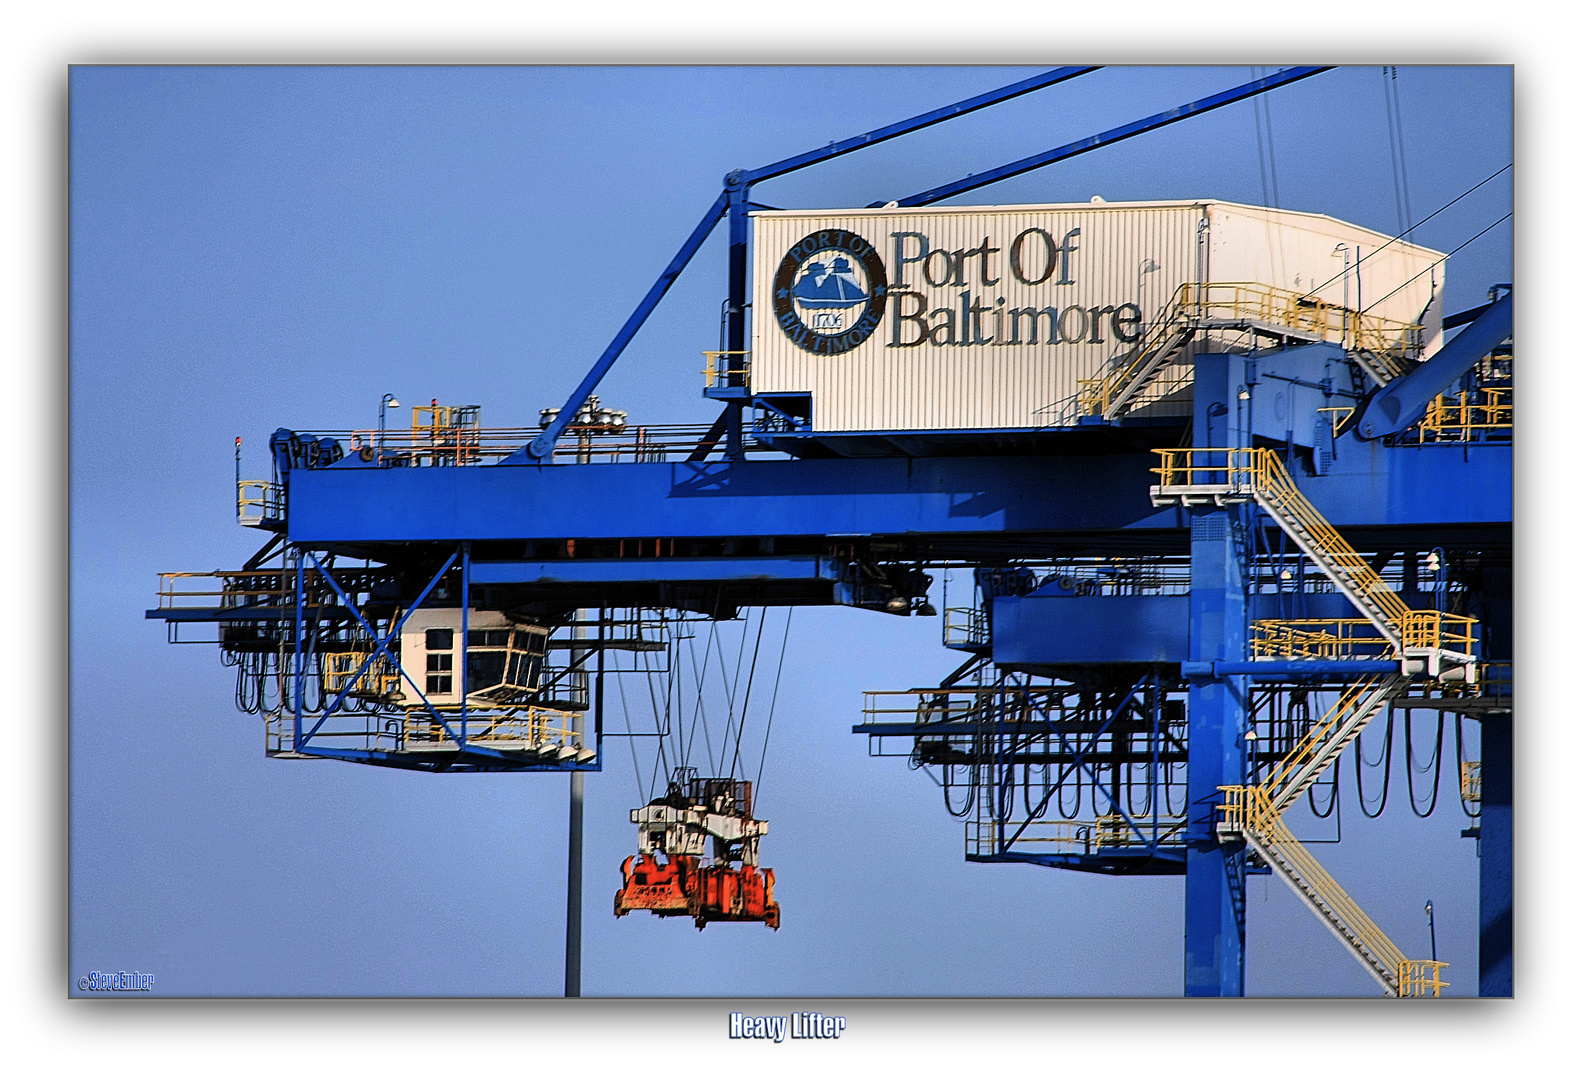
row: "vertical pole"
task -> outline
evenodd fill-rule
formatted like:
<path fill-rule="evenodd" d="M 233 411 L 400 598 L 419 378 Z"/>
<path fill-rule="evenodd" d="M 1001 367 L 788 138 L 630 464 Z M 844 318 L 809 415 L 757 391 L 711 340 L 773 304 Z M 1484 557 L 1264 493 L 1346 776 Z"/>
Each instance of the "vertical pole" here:
<path fill-rule="evenodd" d="M 1188 794 L 1185 879 L 1184 990 L 1185 996 L 1241 997 L 1244 989 L 1244 916 L 1245 856 L 1241 845 L 1221 844 L 1215 832 L 1216 806 L 1222 798 L 1219 786 L 1246 782 L 1246 676 L 1195 679 L 1189 687 Z M 1191 578 L 1190 607 L 1190 652 L 1193 660 L 1244 660 L 1247 640 L 1245 572 L 1236 516 L 1241 512 L 1234 503 L 1231 509 L 1209 506 L 1190 509 Z M 1226 356 L 1199 356 L 1196 361 L 1194 418 L 1196 446 L 1226 446 L 1229 399 L 1237 392 Z"/>
<path fill-rule="evenodd" d="M 573 998 L 580 997 L 581 975 L 581 948 L 584 809 L 584 773 L 574 766 L 569 781 L 568 858 L 564 997 Z M 571 652 L 568 692 L 574 688 L 579 678 L 579 671 L 586 687 L 586 650 L 574 648 Z M 591 460 L 591 437 L 585 432 L 579 432 L 578 464 L 588 464 Z M 588 608 L 575 611 L 572 637 L 576 639 L 585 637 Z M 574 710 L 571 715 L 574 732 L 582 733 L 581 712 Z"/>
<path fill-rule="evenodd" d="M 461 707 L 460 722 L 460 735 L 463 748 L 468 744 L 468 719 L 467 704 L 469 607 L 470 603 L 470 541 L 464 541 L 462 545 L 461 594 L 461 635 L 459 685 Z"/>
<path fill-rule="evenodd" d="M 294 728 L 293 750 L 300 752 L 302 748 L 302 716 L 304 689 L 303 651 L 302 647 L 304 626 L 304 569 L 301 549 L 294 549 L 297 564 L 294 632 L 296 667 L 295 675 Z"/>
<path fill-rule="evenodd" d="M 584 771 L 575 770 L 570 773 L 570 795 L 565 977 L 565 996 L 569 998 L 580 997 L 581 971 L 581 915 L 584 789 Z"/>
<path fill-rule="evenodd" d="M 741 369 L 746 367 L 747 246 L 749 222 L 747 200 L 749 187 L 738 172 L 726 176 L 727 213 L 729 233 L 727 323 L 726 348 L 730 354 L 727 358 L 729 368 Z M 740 460 L 742 456 L 742 401 L 732 401 L 727 408 L 726 455 L 729 460 Z M 745 374 L 734 374 L 728 380 L 729 385 L 740 386 L 749 385 Z"/>
<path fill-rule="evenodd" d="M 580 997 L 584 805 L 584 772 L 574 768 L 570 775 L 565 973 L 565 996 L 570 998 Z M 578 666 L 586 662 L 586 650 L 573 649 L 571 653 L 572 674 L 569 689 L 576 686 Z M 587 609 L 577 609 L 575 616 L 573 638 L 584 638 Z M 581 713 L 574 710 L 571 723 L 575 732 L 582 732 Z"/>

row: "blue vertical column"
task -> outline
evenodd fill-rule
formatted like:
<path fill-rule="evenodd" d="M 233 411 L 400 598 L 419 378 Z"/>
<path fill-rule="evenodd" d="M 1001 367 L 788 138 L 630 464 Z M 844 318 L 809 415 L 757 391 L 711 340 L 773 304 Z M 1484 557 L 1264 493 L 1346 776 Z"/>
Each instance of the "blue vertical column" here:
<path fill-rule="evenodd" d="M 1481 722 L 1481 810 L 1479 818 L 1479 996 L 1484 997 L 1509 997 L 1513 995 L 1513 907 L 1512 822 L 1513 785 L 1512 760 L 1512 713 L 1487 714 Z"/>
<path fill-rule="evenodd" d="M 1188 818 L 1186 830 L 1184 988 L 1185 996 L 1242 996 L 1244 988 L 1244 908 L 1245 860 L 1242 845 L 1221 845 L 1215 833 L 1216 807 L 1222 797 L 1219 787 L 1246 781 L 1246 676 L 1193 679 L 1188 694 Z M 1192 507 L 1191 511 L 1190 653 L 1193 661 L 1242 660 L 1246 658 L 1247 624 L 1245 547 L 1241 542 L 1243 505 Z M 1228 447 L 1238 434 L 1228 431 L 1229 370 L 1226 356 L 1201 356 L 1196 361 L 1194 445 Z"/>
<path fill-rule="evenodd" d="M 749 223 L 748 208 L 748 184 L 740 172 L 733 172 L 725 178 L 729 238 L 727 323 L 726 348 L 734 354 L 726 357 L 728 367 L 737 368 L 745 366 L 743 352 L 747 347 L 746 323 L 747 297 L 747 258 Z M 727 403 L 726 454 L 730 460 L 740 460 L 742 456 L 742 402 L 734 400 Z M 731 385 L 746 385 L 747 379 L 742 375 L 733 375 L 728 380 Z"/>

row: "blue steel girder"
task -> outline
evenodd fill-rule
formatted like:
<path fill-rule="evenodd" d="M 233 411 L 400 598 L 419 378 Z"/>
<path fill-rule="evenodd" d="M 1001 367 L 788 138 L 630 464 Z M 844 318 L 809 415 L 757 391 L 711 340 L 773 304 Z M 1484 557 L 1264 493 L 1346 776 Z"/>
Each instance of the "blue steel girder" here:
<path fill-rule="evenodd" d="M 385 635 L 378 634 L 334 575 L 310 550 L 303 548 L 297 561 L 297 604 L 293 635 L 296 651 L 293 752 L 307 756 L 339 759 L 368 764 L 427 771 L 599 771 L 602 748 L 596 744 L 594 757 L 588 761 L 545 762 L 469 742 L 467 695 L 462 695 L 458 732 L 432 704 L 421 687 L 391 651 L 409 617 L 422 606 L 451 569 L 460 562 L 462 599 L 461 673 L 467 673 L 467 617 L 472 563 L 469 543 L 464 542 L 446 556 L 400 618 L 394 621 Z M 417 696 L 419 702 L 456 747 L 427 753 L 419 752 L 394 753 L 380 750 L 314 745 L 311 741 L 338 710 L 367 670 L 381 655 L 392 663 Z M 310 562 L 332 589 L 348 611 L 375 646 L 333 699 L 318 713 L 310 729 L 303 731 L 306 669 L 302 652 L 311 610 L 303 605 L 305 563 Z"/>
<path fill-rule="evenodd" d="M 734 171 L 726 176 L 724 189 L 625 323 L 546 429 L 527 448 L 527 455 L 540 461 L 551 457 L 556 442 L 588 395 L 592 393 L 699 249 L 722 216 L 729 216 L 732 233 L 729 256 L 728 349 L 739 350 L 745 337 L 747 216 L 749 192 L 753 183 L 822 162 L 1087 73 L 1097 68 L 1072 66 L 1055 69 L 992 91 L 757 169 Z M 740 452 L 740 403 L 729 405 L 727 432 L 730 457 L 737 458 Z"/>
<path fill-rule="evenodd" d="M 1152 453 L 1098 455 L 841 459 L 536 466 L 520 465 L 400 469 L 314 469 L 293 471 L 288 506 L 288 540 L 312 548 L 477 541 L 759 538 L 852 539 L 906 538 L 919 543 L 1021 536 L 1034 556 L 1055 542 L 1185 551 L 1188 511 L 1149 505 Z M 1326 477 L 1298 477 L 1299 487 L 1339 530 L 1453 528 L 1508 531 L 1512 517 L 1510 445 L 1392 447 L 1355 440 Z"/>

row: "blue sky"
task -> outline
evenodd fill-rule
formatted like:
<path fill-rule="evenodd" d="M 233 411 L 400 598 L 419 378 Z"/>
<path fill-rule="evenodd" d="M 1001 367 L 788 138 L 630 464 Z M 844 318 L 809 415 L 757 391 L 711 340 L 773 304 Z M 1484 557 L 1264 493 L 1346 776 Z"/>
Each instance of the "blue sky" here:
<path fill-rule="evenodd" d="M 269 431 L 374 425 L 380 397 L 482 404 L 487 426 L 522 425 L 565 398 L 708 205 L 727 170 L 764 164 L 1015 80 L 1039 68 L 76 68 L 71 75 L 71 972 L 131 966 L 158 972 L 163 990 L 182 995 L 557 995 L 561 974 L 567 781 L 553 776 L 419 776 L 347 765 L 265 761 L 257 723 L 234 709 L 231 676 L 212 647 L 166 645 L 161 624 L 143 621 L 159 571 L 239 566 L 260 538 L 231 522 L 232 438 L 244 438 L 244 475 L 265 475 Z M 934 622 L 824 609 L 796 613 L 759 808 L 773 828 L 762 849 L 785 914 L 781 931 L 608 914 L 639 795 L 619 742 L 588 786 L 583 992 L 592 996 L 1174 996 L 1181 992 L 1181 879 L 1113 880 L 1028 867 L 969 865 L 936 788 L 895 760 L 873 760 L 851 730 L 865 690 L 930 684 L 955 666 Z M 1111 69 L 754 189 L 759 201 L 788 208 L 853 206 L 912 193 L 1247 81 L 1245 67 Z M 1471 992 L 1476 976 L 1477 866 L 1451 799 L 1427 822 L 1410 817 L 1400 787 L 1382 820 L 1346 819 L 1344 842 L 1319 856 L 1388 933 L 1415 953 L 1428 895 L 1457 992 Z M 1397 232 L 1381 68 L 1337 69 L 1268 96 L 1281 205 Z M 1195 198 L 1264 203 L 1251 104 L 1244 103 L 954 200 L 974 203 Z M 1402 67 L 1398 73 L 1412 207 L 1421 218 L 1513 160 L 1510 68 Z M 637 422 L 705 422 L 715 411 L 699 395 L 699 350 L 713 347 L 725 275 L 723 229 L 700 253 L 598 392 Z M 1249 995 L 1370 995 L 1374 984 L 1278 881 L 1250 886 Z M 1510 221 L 1452 258 L 1446 311 L 1478 305 L 1490 284 L 1514 280 Z M 1513 209 L 1509 173 L 1416 232 L 1418 242 L 1447 252 Z"/>

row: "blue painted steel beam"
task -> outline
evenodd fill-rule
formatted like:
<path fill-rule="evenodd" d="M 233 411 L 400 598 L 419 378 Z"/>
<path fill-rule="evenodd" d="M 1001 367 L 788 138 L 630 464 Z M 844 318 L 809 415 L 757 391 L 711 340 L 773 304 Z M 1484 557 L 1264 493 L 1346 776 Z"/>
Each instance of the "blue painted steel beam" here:
<path fill-rule="evenodd" d="M 745 184 L 750 184 L 828 160 L 1022 95 L 1049 86 L 1098 70 L 1098 66 L 1070 66 L 1051 70 L 1030 78 L 891 125 L 759 168 L 734 174 Z"/>
<path fill-rule="evenodd" d="M 558 440 L 581 407 L 710 234 L 716 222 L 730 210 L 732 215 L 731 328 L 729 349 L 742 349 L 742 314 L 745 305 L 747 192 L 753 183 L 839 156 L 1092 71 L 1094 67 L 1065 67 L 865 134 L 758 169 L 730 173 L 722 192 L 552 422 L 527 448 L 528 457 L 541 461 L 549 459 Z M 736 416 L 728 428 L 735 457 L 739 452 L 740 426 Z"/>
<path fill-rule="evenodd" d="M 431 754 L 396 753 L 388 751 L 322 747 L 313 747 L 299 752 L 309 756 L 418 771 L 561 772 L 587 772 L 602 771 L 598 758 L 583 762 L 546 762 L 477 746 L 473 744 L 456 751 L 437 751 Z"/>
<path fill-rule="evenodd" d="M 1406 430 L 1421 418 L 1430 402 L 1449 388 L 1481 359 L 1513 333 L 1513 297 L 1509 293 L 1480 315 L 1465 329 L 1422 365 L 1406 375 L 1393 381 L 1374 396 L 1364 411 L 1356 429 L 1364 439 L 1377 439 Z"/>
<path fill-rule="evenodd" d="M 541 561 L 479 561 L 472 564 L 472 582 L 482 584 L 591 584 L 647 582 L 688 583 L 799 581 L 840 581 L 843 568 L 834 560 L 811 556 L 789 557 L 743 557 L 733 558 L 683 558 L 605 559 Z"/>
<path fill-rule="evenodd" d="M 1215 826 L 1222 786 L 1247 782 L 1247 678 L 1242 676 L 1193 679 L 1188 692 L 1188 798 L 1185 869 L 1184 996 L 1241 997 L 1244 991 L 1246 858 L 1242 845 L 1221 845 Z M 1192 660 L 1207 663 L 1246 660 L 1248 633 L 1246 561 L 1249 554 L 1246 527 L 1252 508 L 1246 503 L 1227 507 L 1199 506 L 1191 509 L 1190 624 L 1189 648 Z M 1207 407 L 1215 386 L 1222 386 L 1233 359 L 1225 356 L 1199 357 L 1194 406 L 1196 446 L 1227 446 L 1227 410 Z"/>
<path fill-rule="evenodd" d="M 507 466 L 395 469 L 309 470 L 293 472 L 288 513 L 291 542 L 315 545 L 366 542 L 665 537 L 672 538 L 805 536 L 832 539 L 877 535 L 963 536 L 1176 527 L 1174 511 L 1153 509 L 1147 496 L 1154 456 L 1135 454 L 1074 459 L 1015 457 L 908 459 L 847 459 L 558 466 Z"/>
<path fill-rule="evenodd" d="M 1181 666 L 1182 675 L 1187 678 L 1195 677 L 1217 679 L 1246 675 L 1251 681 L 1287 682 L 1304 677 L 1320 678 L 1347 677 L 1375 674 L 1401 673 L 1401 663 L 1388 660 L 1366 660 L 1330 661 L 1304 660 L 1271 660 L 1246 661 L 1186 661 Z"/>
<path fill-rule="evenodd" d="M 837 459 L 560 466 L 502 466 L 393 469 L 320 469 L 292 471 L 288 517 L 290 542 L 309 545 L 502 539 L 635 538 L 911 536 L 943 538 L 1013 534 L 1134 533 L 1186 529 L 1189 515 L 1180 508 L 1155 509 L 1148 500 L 1153 454 L 1093 456 Z M 1380 526 L 1506 526 L 1511 520 L 1511 447 L 1432 446 L 1397 448 L 1356 441 L 1344 446 L 1330 477 L 1298 479 L 1299 485 L 1324 515 L 1341 530 Z"/>
<path fill-rule="evenodd" d="M 1512 997 L 1513 991 L 1513 725 L 1510 713 L 1485 716 L 1481 726 L 1481 811 L 1478 820 L 1479 894 L 1479 996 L 1484 997 Z"/>
<path fill-rule="evenodd" d="M 568 399 L 556 417 L 545 430 L 530 443 L 527 452 L 533 459 L 544 460 L 549 458 L 557 441 L 587 398 L 591 394 L 706 239 L 727 208 L 727 195 L 723 191 L 707 212 L 606 349 Z"/>
<path fill-rule="evenodd" d="M 1163 845 L 1135 853 L 1118 848 L 1090 855 L 1069 855 L 1007 852 L 989 855 L 967 855 L 965 861 L 979 863 L 1022 863 L 1060 869 L 1098 873 L 1115 876 L 1153 876 L 1182 874 L 1184 870 L 1184 848 L 1179 845 Z"/>
<path fill-rule="evenodd" d="M 1091 151 L 1248 98 L 1329 70 L 1328 66 L 1290 68 L 1232 89 L 1078 141 L 970 177 L 897 200 L 901 206 L 926 205 Z"/>

